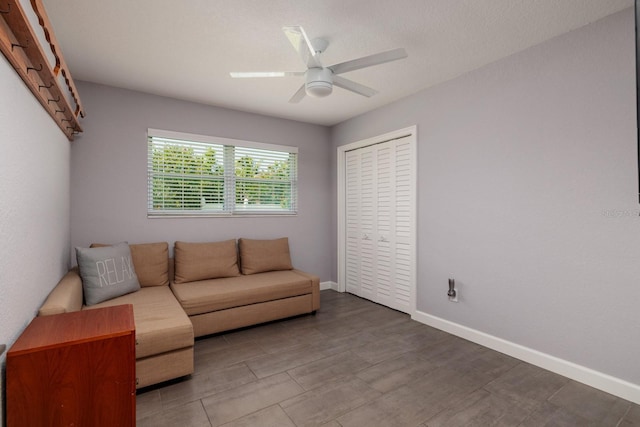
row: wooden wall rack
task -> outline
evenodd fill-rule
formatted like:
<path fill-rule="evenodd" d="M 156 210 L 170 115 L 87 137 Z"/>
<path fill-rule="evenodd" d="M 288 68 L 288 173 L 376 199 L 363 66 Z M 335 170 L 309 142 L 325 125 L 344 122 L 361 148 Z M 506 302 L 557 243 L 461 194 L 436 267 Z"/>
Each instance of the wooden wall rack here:
<path fill-rule="evenodd" d="M 55 64 L 51 64 L 37 35 L 31 25 L 28 18 L 20 4 L 19 0 L 0 0 L 0 50 L 12 65 L 31 91 L 67 137 L 71 141 L 82 129 L 79 122 L 79 118 L 85 115 L 79 95 L 64 59 L 41 0 L 31 0 L 31 5 L 44 32 L 46 40 L 55 59 Z"/>

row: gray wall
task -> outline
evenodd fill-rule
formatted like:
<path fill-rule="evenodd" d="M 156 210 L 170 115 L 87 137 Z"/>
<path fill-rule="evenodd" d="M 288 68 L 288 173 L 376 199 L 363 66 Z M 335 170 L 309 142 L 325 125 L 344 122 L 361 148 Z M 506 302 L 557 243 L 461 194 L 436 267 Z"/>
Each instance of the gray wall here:
<path fill-rule="evenodd" d="M 324 127 L 218 108 L 84 82 L 77 84 L 88 116 L 83 121 L 84 135 L 72 148 L 71 177 L 71 240 L 73 246 L 86 246 L 93 242 L 114 242 L 127 240 L 131 243 L 166 241 L 172 246 L 175 241 L 215 241 L 239 237 L 264 238 L 289 237 L 294 267 L 320 275 L 322 281 L 330 280 L 332 251 L 329 233 L 331 210 L 329 130 Z M 146 132 L 148 128 L 154 128 L 299 147 L 299 214 L 294 217 L 211 218 L 148 219 L 146 215 L 147 185 L 147 149 Z"/>
<path fill-rule="evenodd" d="M 412 125 L 418 124 L 418 310 L 425 312 L 626 380 L 640 385 L 639 355 L 640 248 L 635 106 L 634 30 L 633 9 L 629 9 L 408 98 L 340 124 L 332 129 L 334 166 L 337 146 Z M 460 303 L 449 303 L 446 297 L 447 277 L 456 278 L 460 292 Z"/>
<path fill-rule="evenodd" d="M 68 268 L 69 236 L 69 156 L 71 144 L 27 88 L 10 64 L 0 54 L 0 140 L 2 144 L 2 154 L 0 158 L 0 234 L 2 241 L 0 248 L 0 334 L 0 343 L 10 347 L 35 315 L 38 309 L 50 291 Z M 0 405 L 0 424 L 2 424 L 2 409 L 5 405 Z M 0 363 L 4 367 L 5 353 L 0 358 Z M 3 388 L 0 380 L 0 396 Z"/>

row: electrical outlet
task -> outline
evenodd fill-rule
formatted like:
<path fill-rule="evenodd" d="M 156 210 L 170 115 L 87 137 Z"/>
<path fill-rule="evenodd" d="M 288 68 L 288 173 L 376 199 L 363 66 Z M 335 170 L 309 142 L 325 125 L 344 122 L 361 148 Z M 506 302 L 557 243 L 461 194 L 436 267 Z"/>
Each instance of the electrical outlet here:
<path fill-rule="evenodd" d="M 455 283 L 455 279 L 449 278 L 448 281 L 448 290 L 447 294 L 449 301 L 454 302 L 458 302 L 458 291 L 456 288 Z"/>

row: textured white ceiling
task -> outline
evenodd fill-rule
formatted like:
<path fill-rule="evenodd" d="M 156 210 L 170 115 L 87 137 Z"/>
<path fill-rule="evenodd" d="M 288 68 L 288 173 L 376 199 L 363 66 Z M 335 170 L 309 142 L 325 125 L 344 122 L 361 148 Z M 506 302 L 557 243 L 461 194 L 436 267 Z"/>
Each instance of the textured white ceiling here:
<path fill-rule="evenodd" d="M 332 125 L 452 78 L 633 5 L 633 0 L 266 0 L 43 0 L 73 78 L 208 104 L 324 125 Z M 310 38 L 323 37 L 331 42 L 323 57 L 323 64 L 328 65 L 403 46 L 410 56 L 406 59 L 344 74 L 348 78 L 378 90 L 379 94 L 369 99 L 335 87 L 331 97 L 318 99 L 305 97 L 299 105 L 287 102 L 304 81 L 301 77 L 266 79 L 230 79 L 229 71 L 302 71 L 306 68 L 280 29 L 287 25 L 302 25 Z"/>

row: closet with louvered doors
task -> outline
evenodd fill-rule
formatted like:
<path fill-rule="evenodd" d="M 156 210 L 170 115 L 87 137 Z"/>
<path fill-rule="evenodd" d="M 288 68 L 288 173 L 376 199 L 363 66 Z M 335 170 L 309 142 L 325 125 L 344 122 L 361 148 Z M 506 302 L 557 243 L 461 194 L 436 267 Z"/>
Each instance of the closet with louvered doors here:
<path fill-rule="evenodd" d="M 352 150 L 345 153 L 345 265 L 345 275 L 346 291 L 403 312 L 410 313 L 414 309 L 415 300 L 415 138 L 404 137 Z"/>

